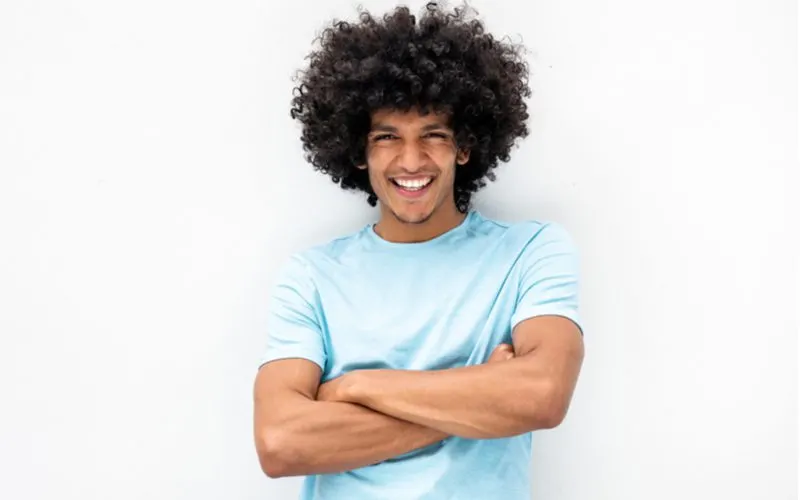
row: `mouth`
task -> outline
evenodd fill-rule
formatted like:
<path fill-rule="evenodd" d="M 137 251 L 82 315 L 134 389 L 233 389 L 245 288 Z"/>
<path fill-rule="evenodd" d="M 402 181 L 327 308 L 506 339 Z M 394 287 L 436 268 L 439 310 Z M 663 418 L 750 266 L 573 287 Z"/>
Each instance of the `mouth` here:
<path fill-rule="evenodd" d="M 432 176 L 421 176 L 417 177 L 390 178 L 390 182 L 399 194 L 406 198 L 418 198 L 424 195 L 430 188 L 435 178 Z"/>

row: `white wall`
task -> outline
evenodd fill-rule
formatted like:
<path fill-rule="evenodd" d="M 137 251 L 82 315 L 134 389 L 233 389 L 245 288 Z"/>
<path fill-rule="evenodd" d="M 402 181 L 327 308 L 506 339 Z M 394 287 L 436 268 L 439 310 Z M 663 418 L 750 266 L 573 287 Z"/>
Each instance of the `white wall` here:
<path fill-rule="evenodd" d="M 288 117 L 292 70 L 299 67 L 317 28 L 330 16 L 350 17 L 352 0 L 196 2 L 172 0 L 129 2 L 6 1 L 0 5 L 0 499 L 190 500 L 294 498 L 299 480 L 269 480 L 260 474 L 251 438 L 251 386 L 264 336 L 265 297 L 276 266 L 290 251 L 358 227 L 374 216 L 359 196 L 343 192 L 302 161 L 297 130 Z M 492 217 L 557 219 L 572 231 L 583 252 L 587 360 L 569 418 L 562 427 L 535 437 L 535 499 L 582 500 L 788 500 L 797 498 L 797 293 L 789 281 L 797 270 L 797 205 L 790 219 L 790 197 L 797 194 L 797 8 L 792 1 L 632 0 L 535 2 L 475 0 L 491 31 L 520 36 L 530 49 L 534 89 L 532 135 L 479 198 L 479 208 Z M 364 1 L 365 6 L 380 12 L 394 2 Z"/>

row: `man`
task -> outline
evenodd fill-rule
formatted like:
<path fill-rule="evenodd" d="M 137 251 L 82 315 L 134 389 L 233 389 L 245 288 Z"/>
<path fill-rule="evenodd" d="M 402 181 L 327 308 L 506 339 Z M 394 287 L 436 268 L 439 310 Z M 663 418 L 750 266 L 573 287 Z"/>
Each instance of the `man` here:
<path fill-rule="evenodd" d="M 578 325 L 576 252 L 567 233 L 557 224 L 529 221 L 507 224 L 485 218 L 471 207 L 471 199 L 500 161 L 507 161 L 514 140 L 527 135 L 525 98 L 530 94 L 519 48 L 496 40 L 462 9 L 447 13 L 432 3 L 418 20 L 402 7 L 379 19 L 362 12 L 357 23 L 338 22 L 323 32 L 294 96 L 292 114 L 303 126 L 302 140 L 311 164 L 345 188 L 365 191 L 370 204 L 380 206 L 380 219 L 357 232 L 294 255 L 282 268 L 270 304 L 267 349 L 255 382 L 255 441 L 261 465 L 268 477 L 304 475 L 303 499 L 529 499 L 531 431 L 558 426 L 567 412 L 583 358 L 582 333 Z"/>

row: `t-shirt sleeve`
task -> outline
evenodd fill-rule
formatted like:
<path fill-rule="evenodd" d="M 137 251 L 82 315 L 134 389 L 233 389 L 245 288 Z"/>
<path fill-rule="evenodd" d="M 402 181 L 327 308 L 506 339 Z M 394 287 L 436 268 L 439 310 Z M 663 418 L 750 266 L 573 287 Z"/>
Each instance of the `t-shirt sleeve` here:
<path fill-rule="evenodd" d="M 518 262 L 520 266 L 520 282 L 515 310 L 512 316 L 512 328 L 522 321 L 536 316 L 553 315 L 565 317 L 571 320 L 582 330 L 579 314 L 579 264 L 577 251 L 573 241 L 568 232 L 559 224 L 549 223 L 540 229 L 526 247 Z"/>
<path fill-rule="evenodd" d="M 324 371 L 326 355 L 317 306 L 317 293 L 306 263 L 301 257 L 294 255 L 281 268 L 270 293 L 266 326 L 267 347 L 260 360 L 260 365 L 279 359 L 302 358 L 314 362 Z"/>

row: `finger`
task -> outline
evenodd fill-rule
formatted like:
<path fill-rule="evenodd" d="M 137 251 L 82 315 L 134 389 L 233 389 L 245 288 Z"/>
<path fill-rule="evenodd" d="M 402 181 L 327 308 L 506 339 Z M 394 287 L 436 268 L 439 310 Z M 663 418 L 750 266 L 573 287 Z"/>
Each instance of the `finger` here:
<path fill-rule="evenodd" d="M 513 347 L 508 344 L 500 344 L 493 350 L 488 359 L 487 362 L 501 361 L 506 360 L 513 358 Z"/>

